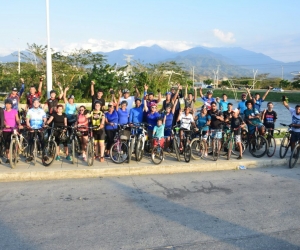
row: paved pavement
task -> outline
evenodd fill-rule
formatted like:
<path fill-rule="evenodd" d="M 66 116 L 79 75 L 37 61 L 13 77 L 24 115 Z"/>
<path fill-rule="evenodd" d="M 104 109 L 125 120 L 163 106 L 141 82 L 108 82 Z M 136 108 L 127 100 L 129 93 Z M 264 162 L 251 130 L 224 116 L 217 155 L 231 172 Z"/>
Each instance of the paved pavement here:
<path fill-rule="evenodd" d="M 173 154 L 166 154 L 165 159 L 160 165 L 154 165 L 147 154 L 140 163 L 132 160 L 130 164 L 126 163 L 122 164 L 115 164 L 109 159 L 101 163 L 97 161 L 90 168 L 86 163 L 81 160 L 77 160 L 77 163 L 73 165 L 72 162 L 66 160 L 64 157 L 62 161 L 56 161 L 49 167 L 44 167 L 41 163 L 41 159 L 38 160 L 36 165 L 25 163 L 25 159 L 21 158 L 15 169 L 11 169 L 9 164 L 4 163 L 0 164 L 0 181 L 11 181 L 34 180 L 62 179 L 75 178 L 82 178 L 112 176 L 137 175 L 148 174 L 166 174 L 173 173 L 196 172 L 223 170 L 230 170 L 237 169 L 238 166 L 246 166 L 247 168 L 251 168 L 275 166 L 281 165 L 287 167 L 287 159 L 281 159 L 277 156 L 279 155 L 278 150 L 272 158 L 265 156 L 261 158 L 255 158 L 249 154 L 248 150 L 246 150 L 242 160 L 238 160 L 233 155 L 229 161 L 223 156 L 220 157 L 218 161 L 213 161 L 211 157 L 209 157 L 203 160 L 191 160 L 190 163 L 185 163 L 182 156 L 180 163 L 176 160 Z"/>
<path fill-rule="evenodd" d="M 250 169 L 238 171 L 234 170 L 196 173 L 131 176 L 79 179 L 14 182 L 0 183 L 0 249 L 52 249 L 155 249 L 183 249 L 188 250 L 209 249 L 262 249 L 283 250 L 300 249 L 300 198 L 300 168 L 288 169 L 284 166 Z"/>

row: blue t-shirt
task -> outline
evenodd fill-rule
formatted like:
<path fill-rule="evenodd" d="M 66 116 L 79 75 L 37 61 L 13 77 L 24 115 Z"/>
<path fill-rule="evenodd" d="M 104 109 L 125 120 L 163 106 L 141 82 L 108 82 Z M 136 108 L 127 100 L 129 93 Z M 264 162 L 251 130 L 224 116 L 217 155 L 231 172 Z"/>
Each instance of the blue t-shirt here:
<path fill-rule="evenodd" d="M 110 130 L 117 129 L 118 125 L 117 127 L 118 121 L 118 114 L 115 109 L 111 114 L 108 112 L 105 113 L 105 116 L 109 123 L 114 123 L 114 126 L 109 125 L 111 124 L 106 124 L 105 127 L 106 130 Z"/>
<path fill-rule="evenodd" d="M 254 99 L 252 100 L 256 103 L 254 103 L 254 108 L 258 110 L 259 113 L 260 111 L 260 107 L 261 109 L 262 102 L 263 102 L 265 101 L 261 98 L 257 99 L 259 100 Z"/>
<path fill-rule="evenodd" d="M 158 127 L 159 126 L 155 126 L 153 130 L 154 134 L 154 137 L 163 138 L 164 136 L 164 132 L 165 126 L 163 123 L 162 125 Z"/>
<path fill-rule="evenodd" d="M 147 117 L 147 123 L 153 126 L 148 126 L 148 127 L 149 130 L 153 130 L 157 123 L 157 120 L 160 116 L 161 115 L 157 112 L 153 113 L 153 114 L 150 112 L 148 112 Z"/>
<path fill-rule="evenodd" d="M 211 116 L 209 115 L 208 114 L 203 117 L 202 116 L 200 112 L 199 114 L 197 114 L 198 119 L 197 122 L 197 126 L 200 130 L 201 126 L 203 131 L 207 131 L 209 130 L 209 126 L 203 126 L 208 122 L 206 121 L 210 121 L 211 120 Z"/>
<path fill-rule="evenodd" d="M 76 104 L 72 104 L 72 105 L 68 103 L 66 103 L 65 106 L 65 114 L 67 115 L 67 119 L 68 118 L 75 114 L 76 112 Z"/>
<path fill-rule="evenodd" d="M 174 114 L 170 112 L 171 113 L 164 115 L 166 116 L 165 125 L 166 128 L 171 128 L 172 126 L 174 115 Z"/>
<path fill-rule="evenodd" d="M 136 107 L 130 110 L 129 121 L 129 123 L 142 123 L 143 119 L 143 109 L 144 105 L 142 105 L 144 104 L 140 105 L 140 107 Z"/>
<path fill-rule="evenodd" d="M 219 103 L 219 109 L 222 111 L 227 111 L 228 109 L 228 101 L 221 100 Z"/>
<path fill-rule="evenodd" d="M 247 109 L 246 104 L 246 100 L 242 101 L 241 100 L 238 104 L 238 107 L 236 108 L 240 109 L 240 114 L 244 114 L 244 111 Z"/>
<path fill-rule="evenodd" d="M 26 118 L 29 118 L 29 122 L 31 127 L 34 129 L 38 129 L 42 128 L 43 124 L 43 121 L 45 117 L 46 119 L 46 114 L 44 110 L 40 108 L 31 108 L 27 113 Z"/>
<path fill-rule="evenodd" d="M 124 112 L 122 109 L 118 109 L 118 123 L 121 125 L 127 124 L 128 122 L 129 112 L 126 108 Z"/>
<path fill-rule="evenodd" d="M 211 97 L 213 98 L 207 98 L 207 96 L 203 96 L 202 99 L 203 100 L 205 105 L 206 105 L 208 110 L 212 109 L 211 108 L 211 102 L 215 102 L 215 98 Z"/>
<path fill-rule="evenodd" d="M 261 123 L 261 120 L 259 118 L 255 118 L 249 119 L 249 116 L 255 116 L 259 114 L 258 110 L 254 108 L 255 109 L 246 109 L 244 112 L 245 117 L 245 121 L 250 121 L 252 123 L 251 125 L 250 123 L 247 124 L 248 128 L 248 131 L 252 133 L 255 129 L 255 126 L 253 125 L 252 124 L 256 124 L 254 125 Z"/>

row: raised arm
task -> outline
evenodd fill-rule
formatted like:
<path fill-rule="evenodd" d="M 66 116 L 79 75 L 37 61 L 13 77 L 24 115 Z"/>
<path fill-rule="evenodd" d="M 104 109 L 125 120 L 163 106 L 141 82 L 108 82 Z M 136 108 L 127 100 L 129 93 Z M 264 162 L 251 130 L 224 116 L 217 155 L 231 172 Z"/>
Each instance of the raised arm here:
<path fill-rule="evenodd" d="M 286 101 L 286 97 L 284 96 L 282 96 L 282 101 L 284 106 L 289 110 L 289 106 L 287 102 Z"/>
<path fill-rule="evenodd" d="M 188 86 L 186 84 L 185 89 L 185 93 L 184 98 L 186 99 L 188 95 L 187 92 L 188 91 L 187 88 Z"/>
<path fill-rule="evenodd" d="M 144 98 L 144 106 L 143 110 L 146 112 L 148 112 L 147 101 L 145 97 Z"/>
<path fill-rule="evenodd" d="M 63 95 L 64 103 L 67 104 L 68 102 L 66 95 L 68 90 L 69 90 L 69 87 L 67 86 L 64 91 Z"/>
<path fill-rule="evenodd" d="M 95 82 L 93 81 L 91 81 L 91 96 L 94 96 L 94 88 Z"/>
<path fill-rule="evenodd" d="M 139 97 L 140 95 L 140 93 L 137 87 L 135 85 L 135 99 Z"/>
<path fill-rule="evenodd" d="M 158 91 L 158 98 L 157 102 L 160 103 L 162 99 L 161 93 L 160 89 L 156 90 Z"/>
<path fill-rule="evenodd" d="M 116 107 L 116 111 L 118 111 L 120 102 L 121 102 L 122 92 L 120 89 L 118 93 L 119 94 L 118 101 Z"/>
<path fill-rule="evenodd" d="M 200 87 L 199 90 L 200 97 L 203 98 L 202 87 Z"/>
<path fill-rule="evenodd" d="M 42 89 L 43 79 L 44 81 L 43 77 L 40 77 L 40 80 L 38 90 L 39 93 L 42 93 Z"/>
<path fill-rule="evenodd" d="M 174 115 L 175 112 L 176 106 L 179 100 L 177 98 L 173 104 L 173 106 L 171 111 Z"/>
<path fill-rule="evenodd" d="M 22 78 L 20 78 L 21 86 L 20 90 L 18 94 L 21 99 L 21 97 L 22 95 L 25 90 L 25 86 L 24 79 Z"/>
<path fill-rule="evenodd" d="M 59 96 L 58 97 L 60 101 L 63 97 L 63 90 L 60 82 L 57 83 L 57 84 L 60 90 Z"/>
<path fill-rule="evenodd" d="M 197 99 L 197 87 L 194 87 L 194 100 L 196 103 Z"/>
<path fill-rule="evenodd" d="M 269 86 L 266 92 L 262 98 L 262 100 L 265 100 L 266 96 L 267 96 L 271 89 L 270 86 Z"/>
<path fill-rule="evenodd" d="M 255 98 L 252 96 L 250 91 L 249 88 L 246 88 L 247 94 L 249 95 L 250 99 L 251 99 Z"/>

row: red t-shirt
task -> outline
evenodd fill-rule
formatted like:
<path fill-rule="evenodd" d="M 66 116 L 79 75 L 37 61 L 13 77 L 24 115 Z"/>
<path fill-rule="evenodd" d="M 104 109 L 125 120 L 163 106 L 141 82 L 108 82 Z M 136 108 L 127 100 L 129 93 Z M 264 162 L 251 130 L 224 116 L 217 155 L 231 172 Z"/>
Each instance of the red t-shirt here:
<path fill-rule="evenodd" d="M 30 107 L 31 109 L 33 105 L 32 105 L 33 103 L 32 102 L 34 98 L 40 98 L 41 96 L 41 92 L 37 92 L 34 94 L 28 94 L 27 97 L 27 104 L 30 110 Z"/>

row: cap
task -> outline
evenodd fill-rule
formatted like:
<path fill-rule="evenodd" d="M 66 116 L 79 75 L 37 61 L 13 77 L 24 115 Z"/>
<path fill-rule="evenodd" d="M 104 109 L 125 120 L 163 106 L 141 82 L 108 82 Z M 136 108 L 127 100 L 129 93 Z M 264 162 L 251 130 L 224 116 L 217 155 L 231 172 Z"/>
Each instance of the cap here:
<path fill-rule="evenodd" d="M 125 89 L 122 91 L 124 95 L 124 93 L 129 93 L 131 92 L 127 89 Z"/>
<path fill-rule="evenodd" d="M 74 99 L 75 98 L 74 95 L 70 95 L 69 94 L 68 99 Z"/>
<path fill-rule="evenodd" d="M 12 91 L 18 91 L 18 90 L 15 86 L 14 88 L 13 86 Z"/>
<path fill-rule="evenodd" d="M 7 104 L 11 104 L 12 105 L 13 104 L 11 99 L 6 99 L 4 103 Z"/>

